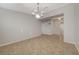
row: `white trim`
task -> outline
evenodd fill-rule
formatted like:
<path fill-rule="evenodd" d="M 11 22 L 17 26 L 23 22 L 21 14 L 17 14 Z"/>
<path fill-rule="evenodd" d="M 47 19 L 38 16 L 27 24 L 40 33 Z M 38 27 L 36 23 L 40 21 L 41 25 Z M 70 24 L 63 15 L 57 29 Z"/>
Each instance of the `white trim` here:
<path fill-rule="evenodd" d="M 42 35 L 40 34 L 36 35 L 35 35 L 28 37 L 27 37 L 23 39 L 14 41 L 8 42 L 1 44 L 0 43 L 0 47 L 4 46 L 15 43 L 23 41 L 29 39 L 34 38 Z"/>
<path fill-rule="evenodd" d="M 75 45 L 79 53 L 79 46 L 78 42 L 75 42 Z"/>
<path fill-rule="evenodd" d="M 71 41 L 67 42 L 69 41 L 63 41 L 69 43 L 74 44 L 77 49 L 78 53 L 79 51 L 79 43 L 75 41 L 73 42 L 74 41 L 70 42 Z"/>

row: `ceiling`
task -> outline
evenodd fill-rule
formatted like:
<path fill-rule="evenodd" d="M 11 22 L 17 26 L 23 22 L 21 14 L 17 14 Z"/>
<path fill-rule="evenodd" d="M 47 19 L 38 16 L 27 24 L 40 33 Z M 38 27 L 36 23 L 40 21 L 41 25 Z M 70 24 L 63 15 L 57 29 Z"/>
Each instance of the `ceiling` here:
<path fill-rule="evenodd" d="M 44 18 L 40 19 L 41 22 L 45 22 L 51 20 L 59 20 L 59 18 L 64 21 L 63 17 L 64 19 L 64 14 L 60 14 L 56 15 Z"/>
<path fill-rule="evenodd" d="M 16 11 L 26 13 L 32 15 L 32 12 L 35 7 L 36 7 L 36 3 L 0 3 L 0 7 L 3 8 L 4 8 Z M 45 13 L 58 8 L 62 7 L 66 5 L 68 5 L 68 3 L 40 3 L 40 10 L 43 10 L 44 9 Z M 48 7 L 46 9 L 43 8 Z"/>

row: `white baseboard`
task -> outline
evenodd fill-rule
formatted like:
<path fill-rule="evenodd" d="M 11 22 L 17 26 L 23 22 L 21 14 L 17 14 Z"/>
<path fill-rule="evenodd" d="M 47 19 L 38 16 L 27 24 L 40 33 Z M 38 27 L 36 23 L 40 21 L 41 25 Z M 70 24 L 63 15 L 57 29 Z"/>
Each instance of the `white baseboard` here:
<path fill-rule="evenodd" d="M 78 41 L 63 41 L 69 43 L 74 44 L 78 51 L 79 53 L 79 45 Z"/>
<path fill-rule="evenodd" d="M 35 35 L 21 39 L 14 41 L 7 42 L 2 44 L 0 44 L 0 47 L 4 46 L 15 43 L 23 41 L 29 39 L 40 36 L 42 34 L 37 34 L 39 35 Z"/>
<path fill-rule="evenodd" d="M 77 42 L 75 42 L 75 45 L 79 53 L 79 43 Z"/>

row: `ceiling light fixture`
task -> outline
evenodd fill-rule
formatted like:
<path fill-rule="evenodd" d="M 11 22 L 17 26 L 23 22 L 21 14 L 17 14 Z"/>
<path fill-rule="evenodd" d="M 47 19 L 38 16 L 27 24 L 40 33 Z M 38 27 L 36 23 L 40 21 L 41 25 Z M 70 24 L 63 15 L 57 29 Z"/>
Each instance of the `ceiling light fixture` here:
<path fill-rule="evenodd" d="M 39 19 L 44 16 L 44 11 L 40 11 L 39 7 L 40 9 L 39 3 L 36 3 L 36 8 L 33 10 L 32 15 L 33 15 L 38 19 Z M 44 7 L 44 9 L 45 9 L 45 8 Z"/>

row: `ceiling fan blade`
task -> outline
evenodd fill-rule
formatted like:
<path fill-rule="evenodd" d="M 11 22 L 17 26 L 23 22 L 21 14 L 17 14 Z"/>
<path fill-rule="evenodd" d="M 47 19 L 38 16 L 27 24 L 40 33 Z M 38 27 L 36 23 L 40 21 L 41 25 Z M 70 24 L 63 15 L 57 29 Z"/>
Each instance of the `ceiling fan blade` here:
<path fill-rule="evenodd" d="M 46 7 L 41 10 L 41 11 L 45 11 L 49 8 L 47 7 Z"/>

